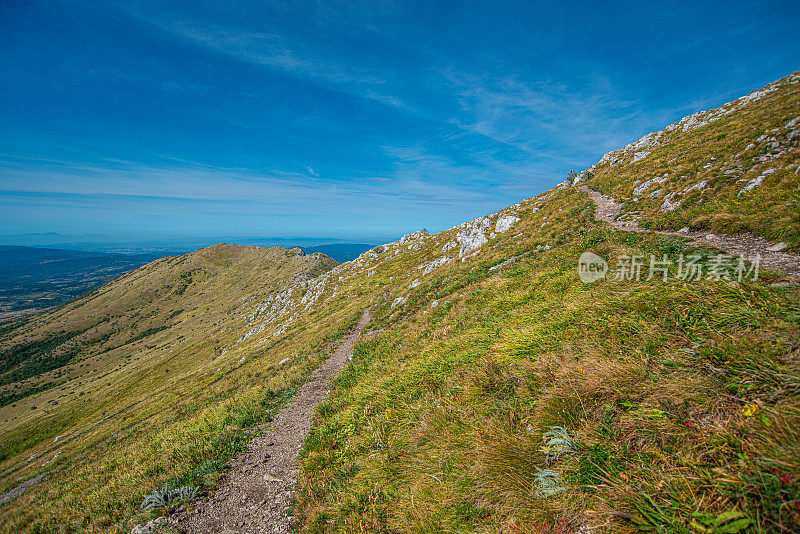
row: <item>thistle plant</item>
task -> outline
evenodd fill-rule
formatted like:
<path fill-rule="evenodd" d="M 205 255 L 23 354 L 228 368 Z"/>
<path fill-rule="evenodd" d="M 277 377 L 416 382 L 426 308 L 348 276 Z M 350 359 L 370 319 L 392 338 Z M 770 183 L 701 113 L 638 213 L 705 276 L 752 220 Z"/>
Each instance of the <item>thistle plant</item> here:
<path fill-rule="evenodd" d="M 537 468 L 537 474 L 535 475 L 534 488 L 534 492 L 537 497 L 544 498 L 551 497 L 565 491 L 566 488 L 561 485 L 560 476 L 558 472 L 548 469 L 542 470 Z"/>
<path fill-rule="evenodd" d="M 551 427 L 543 436 L 545 443 L 544 447 L 539 450 L 546 455 L 547 464 L 557 459 L 563 454 L 569 454 L 577 452 L 578 447 L 576 441 L 572 438 L 564 427 Z"/>
<path fill-rule="evenodd" d="M 165 486 L 161 489 L 157 489 L 145 496 L 140 507 L 141 510 L 149 510 L 153 508 L 162 507 L 178 501 L 188 501 L 194 499 L 199 489 L 197 486 L 183 486 L 176 488 L 171 488 Z"/>

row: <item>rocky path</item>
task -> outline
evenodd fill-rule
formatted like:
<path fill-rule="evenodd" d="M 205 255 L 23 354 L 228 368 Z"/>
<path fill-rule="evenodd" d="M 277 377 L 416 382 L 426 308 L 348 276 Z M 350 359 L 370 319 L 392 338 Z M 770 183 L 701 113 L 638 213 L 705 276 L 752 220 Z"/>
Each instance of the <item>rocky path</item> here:
<path fill-rule="evenodd" d="M 760 255 L 762 259 L 760 264 L 762 268 L 784 272 L 792 278 L 800 278 L 800 256 L 776 250 L 779 246 L 760 237 L 747 233 L 733 235 L 724 234 L 720 235 L 705 231 L 687 232 L 654 231 L 641 228 L 637 222 L 628 220 L 619 220 L 621 205 L 612 198 L 591 189 L 586 186 L 580 186 L 580 189 L 587 193 L 596 205 L 595 217 L 599 220 L 606 222 L 618 229 L 637 232 L 646 232 L 651 231 L 657 234 L 688 238 L 692 244 L 701 245 L 710 245 L 737 257 L 742 255 L 747 259 Z"/>
<path fill-rule="evenodd" d="M 364 326 L 370 321 L 369 311 L 365 311 L 355 328 L 346 336 L 344 341 L 329 359 L 311 375 L 309 380 L 287 406 L 279 412 L 266 431 L 250 443 L 247 449 L 232 462 L 232 468 L 222 485 L 210 495 L 196 503 L 194 509 L 174 515 L 169 520 L 174 526 L 188 534 L 219 534 L 289 533 L 292 529 L 292 518 L 287 513 L 298 471 L 297 457 L 310 430 L 315 407 L 329 395 L 332 380 L 347 363 Z"/>

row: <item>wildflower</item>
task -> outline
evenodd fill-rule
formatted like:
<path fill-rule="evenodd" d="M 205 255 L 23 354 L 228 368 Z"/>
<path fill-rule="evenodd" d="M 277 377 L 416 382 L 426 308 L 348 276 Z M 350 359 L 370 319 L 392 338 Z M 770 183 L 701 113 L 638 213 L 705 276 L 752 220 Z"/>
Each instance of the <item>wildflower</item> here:
<path fill-rule="evenodd" d="M 759 412 L 760 408 L 757 404 L 748 404 L 743 407 L 742 411 L 743 415 L 750 417 L 754 416 L 755 414 Z"/>

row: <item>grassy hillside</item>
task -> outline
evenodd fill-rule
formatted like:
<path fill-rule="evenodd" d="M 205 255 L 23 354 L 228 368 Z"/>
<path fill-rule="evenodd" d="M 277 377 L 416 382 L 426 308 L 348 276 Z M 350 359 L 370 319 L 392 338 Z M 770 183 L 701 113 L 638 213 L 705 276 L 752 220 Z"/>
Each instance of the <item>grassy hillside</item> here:
<path fill-rule="evenodd" d="M 798 354 L 800 309 L 797 287 L 777 289 L 764 284 L 604 282 L 589 286 L 577 280 L 574 260 L 586 248 L 611 256 L 682 251 L 681 244 L 595 228 L 587 211 L 575 214 L 583 229 L 566 233 L 567 242 L 543 254 L 526 257 L 498 274 L 482 276 L 445 297 L 438 279 L 420 290 L 406 320 L 360 347 L 349 370 L 340 377 L 334 397 L 320 410 L 319 426 L 306 447 L 302 509 L 310 532 L 432 532 L 455 531 L 502 532 L 571 531 L 585 525 L 623 532 L 663 527 L 668 531 L 694 531 L 728 516 L 778 532 L 780 523 L 797 527 L 798 463 Z M 562 426 L 573 441 L 560 456 L 558 445 L 548 451 L 545 432 Z M 587 207 L 581 195 L 565 192 L 552 200 Z M 547 469 L 554 470 L 559 494 L 548 495 Z M 448 301 L 431 309 L 435 296 Z"/>
<path fill-rule="evenodd" d="M 678 258 L 696 253 L 709 263 L 716 251 L 690 247 L 683 239 L 616 230 L 594 219 L 591 199 L 571 182 L 494 214 L 437 234 L 415 233 L 329 269 L 284 250 L 258 267 L 254 258 L 214 247 L 149 265 L 79 302 L 5 334 L 3 349 L 10 354 L 22 343 L 28 356 L 2 375 L 43 365 L 77 345 L 82 349 L 63 366 L 46 372 L 49 381 L 71 380 L 0 409 L 4 427 L 2 477 L 6 488 L 44 471 L 48 476 L 0 510 L 0 525 L 8 532 L 121 532 L 142 519 L 137 505 L 154 488 L 190 483 L 209 490 L 226 462 L 335 345 L 336 340 L 368 306 L 374 315 L 369 331 L 321 409 L 304 451 L 296 511 L 303 532 L 701 532 L 788 532 L 800 529 L 800 371 L 800 293 L 797 282 L 779 273 L 761 272 L 759 278 L 680 280 L 674 264 L 666 277 L 581 282 L 575 266 L 587 249 L 615 264 L 632 255 Z M 779 169 L 748 191 L 722 170 L 701 189 L 703 202 L 689 203 L 689 193 L 669 197 L 682 204 L 671 212 L 659 211 L 665 199 L 640 192 L 631 200 L 642 165 L 661 165 L 677 176 L 733 156 L 728 142 L 739 133 L 708 133 L 727 124 L 748 124 L 746 136 L 757 136 L 797 116 L 797 75 L 709 124 L 674 128 L 635 163 L 613 155 L 580 178 L 590 186 L 627 202 L 626 209 L 654 228 L 706 224 L 717 232 L 749 230 L 797 246 L 797 211 L 781 210 L 798 190 L 800 176 L 782 164 L 797 157 L 797 145 L 787 145 L 772 163 Z M 751 193 L 760 195 L 767 215 L 743 204 Z M 749 159 L 771 155 L 772 144 L 760 144 Z M 659 184 L 670 192 L 690 183 L 669 179 Z M 710 209 L 731 214 L 733 222 L 722 224 Z M 26 388 L 46 381 L 31 374 Z M 778 232 L 763 222 L 773 216 Z"/>
<path fill-rule="evenodd" d="M 119 518 L 114 507 L 126 505 L 97 497 L 97 492 L 133 491 L 132 500 L 138 499 L 138 485 L 163 470 L 157 465 L 148 465 L 149 473 L 124 474 L 133 449 L 139 454 L 161 454 L 152 441 L 159 433 L 210 403 L 216 406 L 235 396 L 278 361 L 274 353 L 249 352 L 246 359 L 233 354 L 244 320 L 236 314 L 242 303 L 278 292 L 286 285 L 311 278 L 331 268 L 336 262 L 320 254 L 305 255 L 298 249 L 247 247 L 217 245 L 182 256 L 164 258 L 144 266 L 67 305 L 34 318 L 12 330 L 3 332 L 0 342 L 0 420 L 3 430 L 0 436 L 0 490 L 5 490 L 40 472 L 49 474 L 31 493 L 0 509 L 4 529 L 12 531 L 36 526 L 38 514 L 46 514 L 42 524 L 70 522 L 76 528 L 108 524 Z M 263 394 L 267 406 L 291 378 L 283 373 L 277 391 Z M 217 448 L 230 448 L 241 436 L 224 441 L 217 435 Z M 232 451 L 208 451 L 224 461 Z"/>
<path fill-rule="evenodd" d="M 697 113 L 659 132 L 655 132 L 624 148 L 605 155 L 600 162 L 580 175 L 578 180 L 603 193 L 610 194 L 623 204 L 623 214 L 649 228 L 675 231 L 687 227 L 692 230 L 707 229 L 722 233 L 751 232 L 771 240 L 784 242 L 796 253 L 800 248 L 800 189 L 796 186 L 800 169 L 800 74 L 795 73 L 752 94 L 714 110 Z"/>

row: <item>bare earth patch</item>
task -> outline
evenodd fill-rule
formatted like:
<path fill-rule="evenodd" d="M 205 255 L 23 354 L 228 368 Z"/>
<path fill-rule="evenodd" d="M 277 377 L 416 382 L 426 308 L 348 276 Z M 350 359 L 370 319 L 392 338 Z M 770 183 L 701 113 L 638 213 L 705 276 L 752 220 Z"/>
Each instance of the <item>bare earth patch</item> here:
<path fill-rule="evenodd" d="M 687 238 L 692 244 L 713 246 L 735 256 L 754 257 L 757 253 L 762 257 L 761 266 L 770 270 L 783 271 L 789 276 L 795 278 L 800 278 L 800 256 L 794 254 L 768 250 L 776 244 L 749 233 L 745 233 L 734 235 L 720 234 L 714 234 L 707 231 L 681 232 L 658 231 L 643 229 L 634 221 L 624 221 L 618 220 L 621 212 L 621 205 L 612 198 L 591 189 L 586 186 L 580 186 L 580 189 L 588 194 L 597 207 L 594 215 L 597 219 L 608 223 L 617 229 L 636 232 L 646 232 L 651 231 L 657 234 Z"/>
<path fill-rule="evenodd" d="M 325 363 L 317 369 L 288 406 L 281 410 L 265 432 L 250 443 L 247 450 L 232 461 L 232 468 L 222 485 L 187 511 L 174 515 L 170 520 L 173 525 L 189 534 L 289 533 L 292 529 L 292 517 L 287 513 L 298 472 L 297 458 L 310 431 L 315 407 L 329 395 L 332 380 L 347 363 L 364 326 L 370 321 L 369 311 L 365 311 L 355 328 L 347 334 L 343 343 Z"/>

